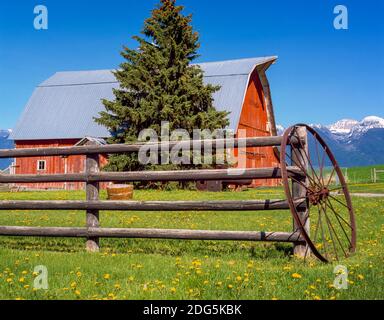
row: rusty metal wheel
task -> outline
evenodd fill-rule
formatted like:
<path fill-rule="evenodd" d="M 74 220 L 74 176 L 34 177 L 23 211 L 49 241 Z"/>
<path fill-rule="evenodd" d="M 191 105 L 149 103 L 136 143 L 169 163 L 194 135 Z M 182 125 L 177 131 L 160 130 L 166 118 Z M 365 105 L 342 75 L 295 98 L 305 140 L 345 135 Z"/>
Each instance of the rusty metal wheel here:
<path fill-rule="evenodd" d="M 304 259 L 310 251 L 323 262 L 331 262 L 348 256 L 356 250 L 356 228 L 353 208 L 349 191 L 342 172 L 334 156 L 325 142 L 313 128 L 303 124 L 298 124 L 287 129 L 284 134 L 281 149 L 280 159 L 281 163 L 283 184 L 292 215 L 295 223 L 295 228 L 301 233 L 307 244 Z M 302 178 L 288 177 L 287 166 L 297 166 L 304 174 Z M 305 127 L 307 134 L 307 141 L 303 141 L 299 136 L 299 130 L 303 130 Z M 307 210 L 302 211 L 296 204 L 301 201 L 305 203 Z M 298 186 L 301 190 L 301 194 L 297 192 Z"/>

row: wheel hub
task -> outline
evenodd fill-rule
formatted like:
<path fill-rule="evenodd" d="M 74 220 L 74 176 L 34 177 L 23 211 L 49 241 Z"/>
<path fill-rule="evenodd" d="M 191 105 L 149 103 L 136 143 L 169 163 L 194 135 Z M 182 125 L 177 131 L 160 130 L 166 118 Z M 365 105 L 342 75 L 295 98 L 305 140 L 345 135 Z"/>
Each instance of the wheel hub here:
<path fill-rule="evenodd" d="M 308 189 L 309 193 L 308 198 L 309 196 L 309 200 L 312 205 L 316 205 L 324 201 L 329 197 L 330 193 L 329 189 L 326 187 L 313 187 L 315 188 L 310 188 Z"/>

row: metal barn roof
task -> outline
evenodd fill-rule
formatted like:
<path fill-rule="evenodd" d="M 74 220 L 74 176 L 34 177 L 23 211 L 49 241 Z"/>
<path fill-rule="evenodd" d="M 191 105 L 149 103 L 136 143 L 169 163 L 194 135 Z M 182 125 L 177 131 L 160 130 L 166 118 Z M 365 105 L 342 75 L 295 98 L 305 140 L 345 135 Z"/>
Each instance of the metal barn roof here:
<path fill-rule="evenodd" d="M 105 109 L 100 99 L 114 100 L 112 89 L 118 87 L 118 83 L 110 70 L 58 72 L 42 83 L 36 88 L 26 106 L 24 111 L 12 133 L 10 138 L 14 140 L 68 139 L 73 138 L 80 139 L 87 136 L 98 137 L 106 137 L 110 135 L 106 128 L 95 123 L 93 118 L 98 116 L 99 112 Z M 214 105 L 217 110 L 229 111 L 230 128 L 236 129 L 238 124 L 246 91 L 250 76 L 255 67 L 275 61 L 277 57 L 266 57 L 205 63 L 199 64 L 204 72 L 204 80 L 206 84 L 220 85 L 221 89 L 214 94 Z"/>

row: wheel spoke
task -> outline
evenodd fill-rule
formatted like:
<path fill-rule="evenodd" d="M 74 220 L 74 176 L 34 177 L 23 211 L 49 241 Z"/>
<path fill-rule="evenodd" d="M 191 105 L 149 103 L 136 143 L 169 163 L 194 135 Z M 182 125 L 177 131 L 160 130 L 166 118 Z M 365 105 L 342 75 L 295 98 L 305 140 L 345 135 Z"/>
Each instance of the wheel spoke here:
<path fill-rule="evenodd" d="M 311 177 L 308 172 L 308 168 L 306 171 L 306 175 L 308 176 L 314 185 L 319 186 L 318 180 L 317 182 L 316 179 L 313 174 L 313 170 L 312 173 Z M 294 149 L 300 156 L 303 161 L 305 162 L 305 160 L 301 153 L 302 152 L 300 152 L 296 149 Z M 310 163 L 308 162 L 307 162 L 308 164 Z"/>
<path fill-rule="evenodd" d="M 330 197 L 345 207 L 349 210 L 349 207 L 345 204 L 333 196 L 331 195 L 328 196 Z"/>
<path fill-rule="evenodd" d="M 339 190 L 342 190 L 343 188 L 343 186 L 339 186 L 341 187 L 337 187 L 332 189 L 328 189 L 330 193 L 331 192 Z"/>
<path fill-rule="evenodd" d="M 327 188 L 330 184 L 332 180 L 332 178 L 335 172 L 335 167 L 333 167 L 331 174 L 326 185 Z"/>
<path fill-rule="evenodd" d="M 324 185 L 323 168 L 323 164 L 320 160 L 320 156 L 319 149 L 318 145 L 317 134 L 315 135 L 316 139 L 316 144 L 315 142 L 317 156 L 319 164 L 319 173 L 321 180 L 322 185 Z M 323 151 L 323 155 L 322 159 L 324 160 L 324 154 L 325 154 Z"/>
<path fill-rule="evenodd" d="M 338 214 L 329 200 L 328 198 L 327 200 L 329 204 L 330 209 L 334 212 L 335 216 L 338 221 L 339 224 L 343 231 L 343 232 L 345 235 L 351 247 L 352 245 L 352 243 L 347 233 L 342 225 Z M 352 229 L 350 230 L 354 230 L 350 227 L 349 223 L 348 226 Z"/>
<path fill-rule="evenodd" d="M 317 205 L 318 210 L 319 214 L 320 226 L 324 248 L 326 258 L 328 259 L 328 257 L 327 242 L 325 240 L 324 230 L 323 225 L 321 221 L 321 211 L 319 207 L 319 205 Z"/>
<path fill-rule="evenodd" d="M 290 155 L 286 154 L 289 158 L 293 164 L 300 168 L 304 173 L 306 177 L 310 180 L 311 183 L 312 181 L 312 184 L 317 185 L 318 185 L 316 181 L 307 173 L 307 171 L 302 164 L 298 164 L 295 160 L 294 161 Z"/>
<path fill-rule="evenodd" d="M 311 168 L 313 174 L 314 174 L 313 178 L 315 175 L 317 179 L 320 185 L 321 185 L 321 181 L 317 175 L 316 171 L 315 171 L 313 166 L 309 154 L 307 154 L 306 148 L 304 146 L 301 140 L 302 139 L 298 139 L 301 147 L 304 152 L 303 152 L 306 157 L 307 161 Z M 300 151 L 299 155 L 300 154 L 304 162 L 306 160 L 302 157 L 302 153 Z M 317 138 L 316 141 L 317 143 Z M 315 178 L 314 179 L 315 181 Z"/>
<path fill-rule="evenodd" d="M 327 224 L 329 232 L 329 235 L 331 238 L 333 248 L 334 252 L 335 250 L 336 260 L 339 260 L 339 255 L 337 253 L 336 245 L 334 240 L 333 239 L 332 231 L 330 226 L 329 224 L 331 223 L 329 223 L 327 214 L 324 209 L 321 203 L 320 206 L 324 213 L 324 218 Z"/>
<path fill-rule="evenodd" d="M 334 228 L 326 212 L 326 210 L 324 210 L 324 213 L 327 220 L 328 225 L 331 227 L 336 238 L 337 239 L 340 246 L 346 258 L 347 256 L 348 258 L 348 255 L 344 249 L 344 248 Z M 337 255 L 337 253 L 335 250 L 335 254 Z M 331 237 L 333 238 L 332 235 Z M 331 233 L 331 230 L 330 231 Z"/>

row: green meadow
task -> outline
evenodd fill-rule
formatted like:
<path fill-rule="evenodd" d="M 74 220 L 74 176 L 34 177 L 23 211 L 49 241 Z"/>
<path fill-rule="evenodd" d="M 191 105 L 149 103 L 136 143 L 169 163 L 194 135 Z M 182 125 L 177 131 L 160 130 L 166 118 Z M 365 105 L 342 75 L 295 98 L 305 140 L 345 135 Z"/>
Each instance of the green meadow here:
<path fill-rule="evenodd" d="M 85 253 L 85 239 L 39 238 L 22 238 L 0 237 L 0 299 L 192 299 L 307 299 L 311 300 L 330 299 L 384 299 L 384 275 L 383 262 L 384 252 L 384 198 L 365 198 L 353 197 L 357 220 L 358 242 L 357 253 L 337 263 L 348 268 L 348 289 L 337 290 L 333 285 L 336 275 L 334 271 L 336 264 L 324 264 L 314 258 L 305 262 L 292 256 L 291 244 L 220 241 L 148 240 L 134 239 L 101 239 L 101 251 L 97 253 Z M 223 230 L 292 231 L 292 220 L 289 211 L 260 211 L 256 212 L 100 212 L 102 227 L 217 229 Z M 135 191 L 134 200 L 222 200 L 273 199 L 285 198 L 281 188 L 271 189 L 256 189 L 239 192 L 212 193 L 193 191 L 171 191 L 143 190 Z M 84 226 L 86 214 L 82 211 L 2 211 L 0 215 L 0 225 L 31 226 Z M 85 197 L 84 192 L 38 192 L 0 193 L 0 200 L 79 200 Z M 34 282 L 37 275 L 33 269 L 40 265 L 47 266 L 49 289 L 34 289 Z M 384 184 L 351 186 L 352 190 L 371 190 L 384 193 Z"/>

